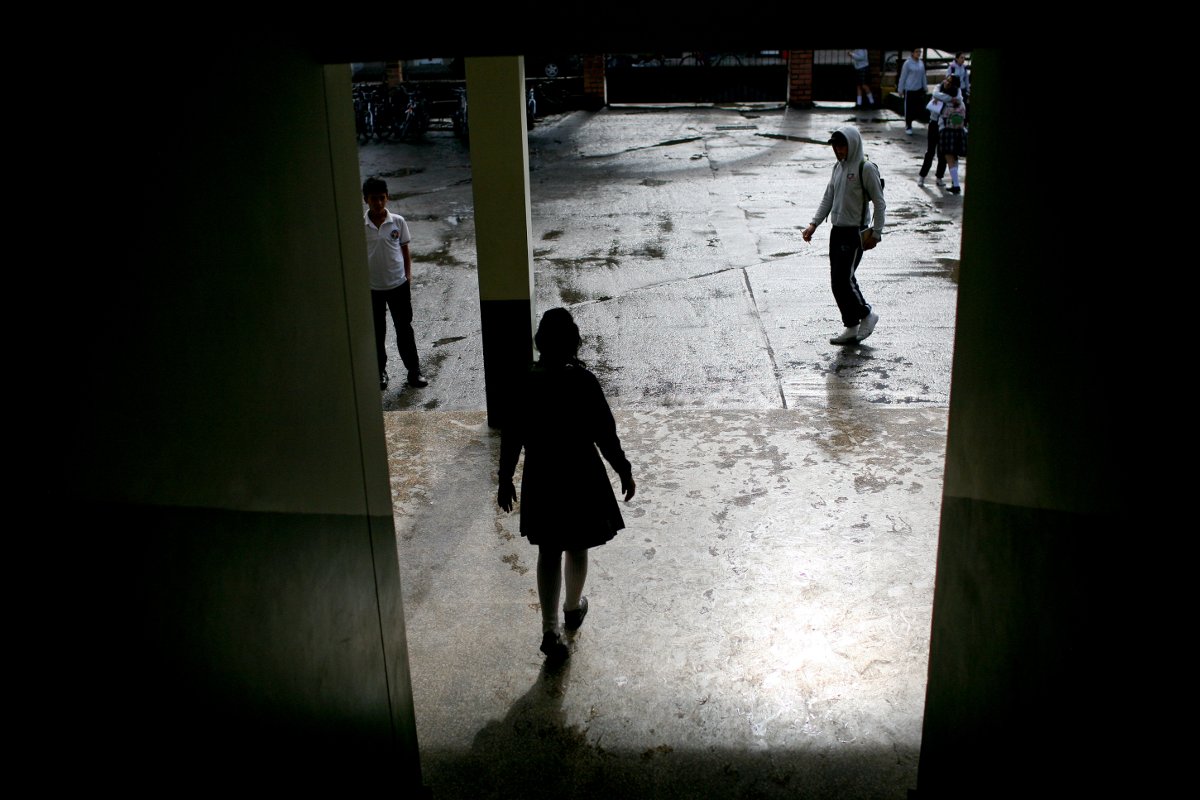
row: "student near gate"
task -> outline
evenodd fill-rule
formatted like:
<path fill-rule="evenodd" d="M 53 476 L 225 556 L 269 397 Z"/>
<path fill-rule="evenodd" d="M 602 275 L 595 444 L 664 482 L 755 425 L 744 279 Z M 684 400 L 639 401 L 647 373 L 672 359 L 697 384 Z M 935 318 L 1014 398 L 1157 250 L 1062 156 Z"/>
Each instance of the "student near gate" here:
<path fill-rule="evenodd" d="M 870 336 L 880 317 L 865 299 L 856 279 L 856 272 L 864 251 L 874 248 L 881 240 L 884 222 L 885 205 L 878 168 L 866 159 L 860 133 L 850 125 L 835 131 L 828 142 L 833 148 L 837 160 L 822 200 L 812 220 L 802 233 L 803 240 L 809 243 L 817 227 L 828 217 L 833 224 L 829 248 L 832 290 L 846 330 L 830 339 L 830 343 L 841 345 L 857 343 Z M 868 204 L 873 207 L 873 215 L 868 219 Z"/>

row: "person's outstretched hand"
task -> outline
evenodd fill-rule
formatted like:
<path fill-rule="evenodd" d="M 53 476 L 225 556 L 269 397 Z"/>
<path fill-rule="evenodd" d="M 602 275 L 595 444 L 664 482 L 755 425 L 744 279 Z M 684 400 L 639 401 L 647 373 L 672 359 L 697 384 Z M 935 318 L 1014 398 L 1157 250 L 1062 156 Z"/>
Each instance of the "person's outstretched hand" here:
<path fill-rule="evenodd" d="M 517 499 L 517 495 L 515 487 L 512 481 L 501 481 L 499 487 L 497 495 L 497 502 L 500 508 L 507 512 L 511 512 L 514 503 Z"/>
<path fill-rule="evenodd" d="M 627 503 L 634 496 L 636 488 L 636 484 L 631 474 L 621 476 L 621 489 L 624 494 L 624 499 Z"/>

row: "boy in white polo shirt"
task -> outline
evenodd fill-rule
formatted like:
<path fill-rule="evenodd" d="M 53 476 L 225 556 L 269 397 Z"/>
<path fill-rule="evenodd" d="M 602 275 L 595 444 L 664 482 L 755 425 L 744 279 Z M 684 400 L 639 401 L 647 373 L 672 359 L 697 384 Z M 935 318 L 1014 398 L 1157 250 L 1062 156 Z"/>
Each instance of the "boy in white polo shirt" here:
<path fill-rule="evenodd" d="M 412 325 L 410 233 L 406 222 L 402 216 L 390 212 L 387 208 L 389 197 L 386 181 L 372 176 L 363 183 L 363 196 L 368 208 L 364 216 L 375 338 L 381 390 L 387 389 L 389 378 L 386 368 L 387 355 L 385 347 L 386 325 L 386 311 L 390 310 L 397 337 L 397 348 L 406 369 L 408 385 L 419 388 L 429 384 L 420 374 L 418 357 Z"/>

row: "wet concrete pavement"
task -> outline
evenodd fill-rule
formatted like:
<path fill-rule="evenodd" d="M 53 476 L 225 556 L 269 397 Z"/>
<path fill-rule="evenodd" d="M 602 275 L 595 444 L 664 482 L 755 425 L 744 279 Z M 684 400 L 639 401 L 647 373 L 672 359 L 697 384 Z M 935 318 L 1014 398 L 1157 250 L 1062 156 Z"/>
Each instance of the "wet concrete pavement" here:
<path fill-rule="evenodd" d="M 799 237 L 824 189 L 833 160 L 827 133 L 854 118 L 853 110 L 630 109 L 568 114 L 541 121 L 530 136 L 537 304 L 570 306 L 586 338 L 582 353 L 605 386 L 640 487 L 624 510 L 628 529 L 592 553 L 587 592 L 593 608 L 562 671 L 542 672 L 533 549 L 493 501 L 499 436 L 485 425 L 468 154 L 448 132 L 429 134 L 425 143 L 360 147 L 363 174 L 384 173 L 413 232 L 415 324 L 429 388 L 388 390 L 383 396 L 422 764 L 436 797 L 901 797 L 916 781 L 949 384 L 962 199 L 914 184 L 925 142 L 888 111 L 857 118 L 869 153 L 886 179 L 889 219 L 883 244 L 865 257 L 859 282 L 883 319 L 867 344 L 837 349 L 826 340 L 842 328 L 828 287 L 827 224 L 808 245 Z"/>
<path fill-rule="evenodd" d="M 890 111 L 855 116 L 852 109 L 818 112 L 679 109 L 668 111 L 618 110 L 562 115 L 540 122 L 530 134 L 532 211 L 538 308 L 570 306 L 586 338 L 581 355 L 601 377 L 615 404 L 628 408 L 778 408 L 825 401 L 831 393 L 856 392 L 867 402 L 941 405 L 947 402 L 962 199 L 933 186 L 920 188 L 914 181 L 924 150 L 923 128 L 910 138 Z M 411 222 L 415 263 L 414 304 L 421 355 L 434 386 L 419 393 L 394 390 L 385 396 L 385 410 L 420 407 L 462 411 L 484 407 L 468 149 L 446 132 L 433 132 L 422 145 L 367 145 L 360 149 L 363 172 L 387 175 L 398 200 L 392 206 Z M 799 235 L 818 204 L 835 159 L 825 142 L 831 130 L 848 123 L 860 125 L 870 155 L 887 181 L 888 223 L 883 244 L 865 256 L 859 283 L 883 319 L 866 346 L 849 351 L 828 346 L 827 339 L 843 328 L 828 287 L 827 223 L 808 244 Z"/>

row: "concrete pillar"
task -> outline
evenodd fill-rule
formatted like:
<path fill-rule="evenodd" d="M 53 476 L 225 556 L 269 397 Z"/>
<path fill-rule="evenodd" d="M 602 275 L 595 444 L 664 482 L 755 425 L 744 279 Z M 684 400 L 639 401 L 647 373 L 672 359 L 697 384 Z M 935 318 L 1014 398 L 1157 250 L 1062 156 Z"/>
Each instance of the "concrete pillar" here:
<path fill-rule="evenodd" d="M 1130 763 L 1147 727 L 1120 709 L 1144 700 L 1114 701 L 1112 694 L 1141 684 L 1116 668 L 1126 651 L 1141 656 L 1121 619 L 1137 619 L 1138 589 L 1120 576 L 1139 574 L 1130 508 L 1138 494 L 1126 480 L 1133 458 L 1128 439 L 1146 435 L 1135 398 L 1124 405 L 1109 390 L 1109 373 L 1136 362 L 1119 342 L 1131 279 L 1103 271 L 1111 256 L 1097 254 L 1112 238 L 1065 236 L 1055 211 L 1030 204 L 1031 187 L 1044 182 L 1045 140 L 1014 121 L 1027 115 L 1028 94 L 1021 51 L 975 51 L 970 142 L 947 449 L 918 798 L 1056 796 L 1124 796 L 1120 791 L 1095 789 L 1116 779 L 1120 762 Z M 1074 170 L 1073 194 L 1102 209 L 1114 193 L 1103 171 Z M 1070 330 L 1079 346 L 1058 345 Z M 1073 327 L 1068 320 L 1085 318 L 1097 323 Z"/>
<path fill-rule="evenodd" d="M 394 87 L 402 84 L 404 80 L 402 62 L 398 61 L 390 61 L 386 63 L 385 72 L 385 83 L 390 87 Z"/>
<path fill-rule="evenodd" d="M 806 109 L 813 107 L 813 80 L 814 50 L 789 50 L 789 57 L 788 72 L 789 76 L 788 91 L 788 105 L 794 108 Z"/>
<path fill-rule="evenodd" d="M 256 39 L 244 48 L 146 48 L 109 74 L 111 89 L 90 101 L 112 120 L 95 143 L 107 155 L 86 178 L 101 198 L 89 213 L 93 252 L 110 254 L 102 280 L 88 263 L 63 263 L 61 281 L 87 289 L 61 297 L 56 316 L 87 324 L 83 337 L 74 325 L 52 352 L 69 353 L 88 397 L 48 424 L 69 454 L 41 477 L 56 519 L 44 537 L 59 570 L 37 594 L 64 604 L 44 622 L 62 668 L 40 711 L 39 748 L 58 754 L 91 783 L 117 781 L 132 794 L 162 791 L 164 775 L 192 786 L 281 790 L 372 786 L 419 794 L 421 783 L 385 446 L 376 371 L 348 66 L 324 67 L 302 51 Z M 171 57 L 188 66 L 188 76 L 145 77 L 141 65 Z M 143 133 L 171 113 L 179 123 L 171 136 L 147 141 Z M 132 219 L 153 222 L 131 235 Z"/>
<path fill-rule="evenodd" d="M 532 336 L 535 324 L 534 293 L 524 71 L 523 57 L 467 58 L 466 68 L 471 130 L 470 142 L 488 424 L 495 427 L 503 424 L 513 381 L 525 372 L 533 356 Z"/>
<path fill-rule="evenodd" d="M 869 65 L 868 69 L 869 79 L 868 85 L 871 89 L 877 105 L 884 106 L 884 99 L 882 93 L 883 50 L 875 49 L 868 50 Z"/>
<path fill-rule="evenodd" d="M 597 110 L 607 105 L 607 91 L 605 71 L 606 55 L 583 55 L 584 106 L 589 110 Z"/>

